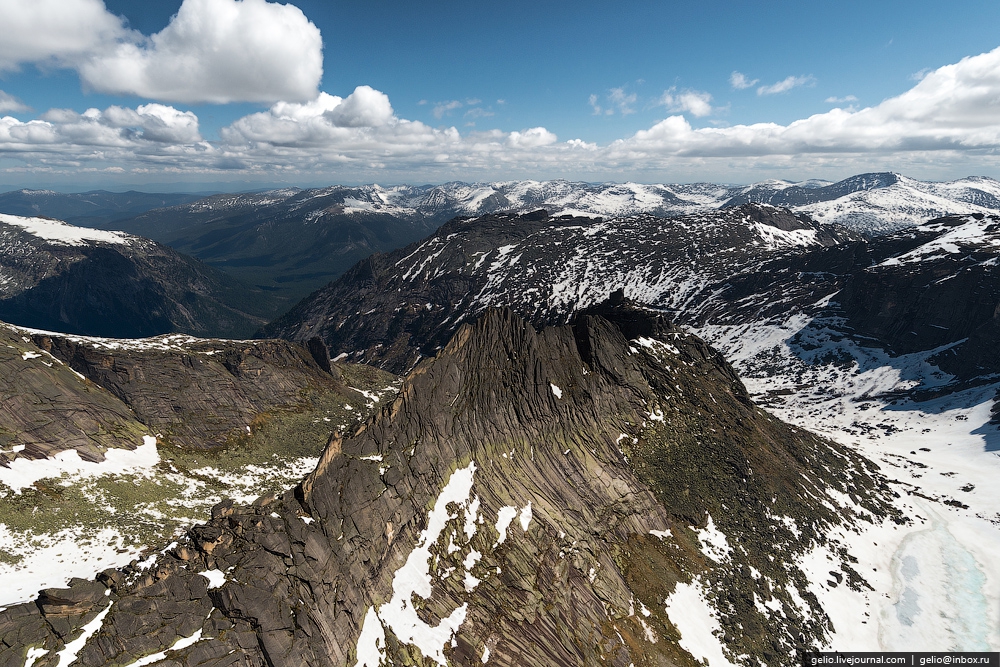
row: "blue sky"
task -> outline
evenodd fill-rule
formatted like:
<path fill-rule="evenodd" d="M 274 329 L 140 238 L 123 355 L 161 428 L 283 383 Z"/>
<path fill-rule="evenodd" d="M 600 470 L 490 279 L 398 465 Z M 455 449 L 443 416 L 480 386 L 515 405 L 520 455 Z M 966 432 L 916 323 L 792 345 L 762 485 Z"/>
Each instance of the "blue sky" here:
<path fill-rule="evenodd" d="M 515 178 L 662 181 L 840 178 L 861 171 L 889 169 L 935 181 L 975 174 L 1000 177 L 1000 51 L 1000 2 L 877 2 L 636 2 L 614 5 L 604 2 L 295 2 L 293 8 L 257 0 L 175 0 L 139 3 L 105 0 L 0 0 L 0 14 L 17 19 L 0 25 L 0 162 L 0 187 L 129 187 L 202 184 L 229 189 L 285 184 L 434 182 Z M 190 27 L 214 22 L 240 26 L 233 34 Z"/>

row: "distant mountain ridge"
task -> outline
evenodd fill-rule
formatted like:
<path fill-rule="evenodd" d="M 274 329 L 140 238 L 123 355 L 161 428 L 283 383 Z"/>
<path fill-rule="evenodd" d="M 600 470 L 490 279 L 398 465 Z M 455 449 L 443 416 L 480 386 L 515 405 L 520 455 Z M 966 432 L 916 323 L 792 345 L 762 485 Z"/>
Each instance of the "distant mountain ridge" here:
<path fill-rule="evenodd" d="M 49 190 L 21 189 L 0 194 L 0 213 L 30 217 L 41 215 L 54 218 L 82 226 L 92 226 L 112 220 L 129 218 L 151 209 L 172 206 L 201 199 L 203 195 L 180 193 L 150 193 L 131 191 L 119 193 L 100 190 L 81 193 L 61 193 Z"/>
<path fill-rule="evenodd" d="M 816 180 L 794 182 L 773 180 L 742 186 L 701 183 L 685 184 L 589 183 L 560 180 L 544 181 L 453 182 L 436 185 L 336 186 L 308 189 L 289 187 L 263 192 L 210 195 L 193 200 L 187 195 L 172 205 L 147 209 L 125 219 L 117 213 L 82 223 L 97 228 L 123 231 L 155 240 L 291 302 L 297 300 L 337 278 L 357 262 L 376 252 L 387 253 L 423 238 L 454 217 L 474 217 L 497 213 L 522 214 L 545 208 L 551 216 L 568 215 L 609 218 L 642 215 L 665 217 L 708 213 L 753 202 L 787 207 L 797 214 L 806 214 L 821 223 L 838 224 L 869 236 L 889 233 L 947 215 L 1000 214 L 1000 181 L 976 176 L 945 183 L 923 182 L 890 172 L 859 174 L 835 183 Z M 49 216 L 76 222 L 80 221 L 64 214 L 68 206 L 80 216 L 81 196 L 21 191 L 0 196 L 0 213 Z M 31 211 L 5 209 L 5 201 L 14 195 L 31 202 Z M 159 194 L 125 193 L 146 204 Z"/>
<path fill-rule="evenodd" d="M 352 215 L 389 215 L 399 218 L 442 222 L 455 216 L 474 216 L 495 213 L 524 213 L 544 207 L 552 215 L 619 217 L 641 214 L 672 216 L 699 213 L 751 203 L 763 203 L 787 207 L 798 213 L 806 213 L 822 222 L 837 223 L 867 234 L 886 233 L 944 215 L 1000 212 L 1000 182 L 986 177 L 972 177 L 941 183 L 921 181 L 890 172 L 859 174 L 835 183 L 815 180 L 796 182 L 774 180 L 740 186 L 705 183 L 682 184 L 590 183 L 560 180 L 544 181 L 451 182 L 438 185 L 384 187 L 376 184 L 352 187 L 339 185 L 307 190 L 289 188 L 254 194 L 218 195 L 173 207 L 171 212 L 180 218 L 204 220 L 269 207 L 270 212 L 295 211 L 312 223 L 329 216 Z"/>

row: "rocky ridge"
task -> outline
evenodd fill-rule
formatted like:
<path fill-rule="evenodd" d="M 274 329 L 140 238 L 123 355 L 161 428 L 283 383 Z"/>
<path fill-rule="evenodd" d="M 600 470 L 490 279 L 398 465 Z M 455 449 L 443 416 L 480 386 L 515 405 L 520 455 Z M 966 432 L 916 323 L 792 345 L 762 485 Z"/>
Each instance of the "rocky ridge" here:
<path fill-rule="evenodd" d="M 422 356 L 432 356 L 462 322 L 494 306 L 509 306 L 537 325 L 569 321 L 574 314 L 620 290 L 628 297 L 712 338 L 711 327 L 778 325 L 796 317 L 816 322 L 837 337 L 851 337 L 897 354 L 947 347 L 937 359 L 961 383 L 989 381 L 1000 369 L 997 359 L 988 352 L 995 343 L 1000 293 L 996 263 L 1000 256 L 999 217 L 975 215 L 944 218 L 874 240 L 770 205 L 746 204 L 713 214 L 660 218 L 640 216 L 610 220 L 549 215 L 543 211 L 522 216 L 496 215 L 453 220 L 424 241 L 389 255 L 369 258 L 262 330 L 263 335 L 300 339 L 320 335 L 335 353 L 402 371 Z"/>
<path fill-rule="evenodd" d="M 769 181 L 739 187 L 706 183 L 684 184 L 594 183 L 562 181 L 515 181 L 414 186 L 334 186 L 310 189 L 288 188 L 256 193 L 220 194 L 189 201 L 182 196 L 177 204 L 140 212 L 129 219 L 113 215 L 87 222 L 104 229 L 115 229 L 150 238 L 196 258 L 278 298 L 265 316 L 272 319 L 285 307 L 331 281 L 374 252 L 387 253 L 432 233 L 439 225 L 456 216 L 517 215 L 544 208 L 554 216 L 625 217 L 640 215 L 663 217 L 711 213 L 753 202 L 782 206 L 826 224 L 839 224 L 868 235 L 884 234 L 947 214 L 1000 213 L 1000 184 L 988 178 L 968 178 L 946 183 L 921 182 L 891 172 L 856 175 L 835 183 L 814 180 L 799 182 Z M 8 193 L 13 197 L 5 210 L 4 195 L 0 195 L 0 212 L 65 218 L 79 213 L 80 202 L 69 195 Z M 156 198 L 135 196 L 135 205 Z M 102 210 L 104 200 L 97 197 L 93 205 Z"/>
<path fill-rule="evenodd" d="M 0 466 L 20 457 L 34 459 L 49 457 L 61 450 L 74 449 L 86 460 L 102 461 L 108 447 L 132 449 L 142 441 L 141 434 L 154 434 L 166 444 L 198 449 L 221 447 L 275 411 L 295 410 L 307 402 L 310 392 L 347 391 L 336 370 L 331 368 L 325 346 L 313 344 L 314 356 L 307 346 L 285 341 L 242 341 L 197 339 L 179 334 L 132 341 L 78 337 L 22 329 L 0 323 L 0 377 L 5 407 L 0 420 Z"/>
<path fill-rule="evenodd" d="M 839 282 L 829 280 L 833 268 L 864 260 L 864 238 L 848 229 L 815 223 L 807 217 L 766 205 L 749 204 L 719 212 L 666 218 L 643 216 L 610 219 L 551 216 L 544 210 L 521 216 L 502 214 L 450 221 L 426 240 L 388 255 L 373 255 L 263 329 L 259 335 L 295 339 L 321 336 L 335 353 L 348 353 L 352 359 L 381 364 L 398 372 L 410 366 L 420 355 L 429 356 L 448 340 L 460 323 L 492 306 L 509 306 L 537 325 L 567 322 L 578 312 L 622 289 L 626 297 L 666 313 L 683 325 L 717 320 L 742 321 L 769 313 L 784 314 L 793 305 L 812 304 L 839 289 Z"/>
<path fill-rule="evenodd" d="M 184 665 L 375 665 L 386 659 L 398 664 L 694 665 L 705 656 L 678 629 L 692 613 L 719 627 L 715 641 L 736 664 L 794 664 L 796 648 L 821 646 L 832 629 L 796 562 L 835 525 L 901 520 L 888 506 L 891 490 L 866 461 L 846 449 L 785 425 L 755 407 L 732 370 L 713 349 L 656 316 L 613 302 L 581 314 L 571 324 L 537 331 L 508 310 L 488 310 L 477 324 L 464 324 L 440 353 L 415 367 L 395 401 L 355 431 L 331 440 L 316 469 L 298 488 L 279 498 L 262 498 L 249 508 L 220 503 L 208 524 L 191 529 L 185 539 L 124 571 L 107 571 L 99 579 L 105 590 L 83 582 L 0 613 L 0 665 L 49 665 L 86 623 L 82 645 L 73 649 L 79 665 L 128 664 L 146 655 Z M 832 577 L 850 587 L 866 586 L 845 552 Z M 671 613 L 671 600 L 689 599 L 682 614 Z"/>

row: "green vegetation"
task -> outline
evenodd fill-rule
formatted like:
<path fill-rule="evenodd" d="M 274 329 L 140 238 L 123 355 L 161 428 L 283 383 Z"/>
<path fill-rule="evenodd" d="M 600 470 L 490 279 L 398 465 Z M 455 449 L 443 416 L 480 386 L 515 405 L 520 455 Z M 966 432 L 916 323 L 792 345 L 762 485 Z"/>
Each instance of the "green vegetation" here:
<path fill-rule="evenodd" d="M 395 395 L 397 378 L 381 371 L 358 365 L 341 365 L 340 370 L 349 386 L 380 396 L 378 403 L 355 391 L 306 392 L 296 409 L 260 414 L 250 425 L 249 433 L 234 433 L 225 447 L 209 451 L 194 450 L 163 443 L 159 444 L 160 463 L 152 470 L 92 477 L 45 478 L 18 493 L 0 483 L 0 521 L 13 533 L 21 535 L 24 547 L 43 546 L 47 537 L 68 530 L 80 536 L 81 544 L 107 527 L 122 535 L 122 548 L 164 544 L 192 524 L 208 519 L 211 507 L 227 496 L 246 503 L 266 493 L 280 494 L 297 483 L 313 467 L 332 433 L 351 429 Z M 15 551 L 0 549 L 0 563 L 16 564 L 23 556 Z"/>

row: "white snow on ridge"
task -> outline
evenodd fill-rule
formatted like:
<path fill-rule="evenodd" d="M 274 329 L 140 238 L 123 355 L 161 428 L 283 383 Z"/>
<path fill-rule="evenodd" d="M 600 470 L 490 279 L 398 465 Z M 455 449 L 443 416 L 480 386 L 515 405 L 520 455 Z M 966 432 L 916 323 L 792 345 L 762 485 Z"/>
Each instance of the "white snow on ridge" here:
<path fill-rule="evenodd" d="M 73 577 L 89 579 L 104 569 L 125 566 L 140 555 L 141 547 L 126 547 L 123 538 L 116 530 L 109 528 L 94 533 L 84 534 L 71 530 L 65 530 L 54 535 L 35 538 L 40 544 L 26 544 L 22 534 L 11 532 L 6 525 L 0 523 L 0 549 L 17 556 L 21 556 L 21 560 L 15 565 L 0 563 L 0 607 L 16 604 L 34 599 L 40 590 L 52 587 L 65 587 Z"/>
<path fill-rule="evenodd" d="M 914 231 L 939 231 L 940 235 L 910 251 L 896 257 L 892 257 L 882 262 L 880 266 L 897 265 L 923 261 L 933 257 L 947 255 L 957 255 L 963 253 L 971 246 L 991 250 L 1000 255 L 1000 231 L 993 230 L 987 231 L 989 227 L 996 225 L 996 221 L 987 217 L 980 220 L 970 217 L 962 224 L 952 227 L 945 227 L 939 224 L 918 226 Z"/>
<path fill-rule="evenodd" d="M 39 480 L 67 475 L 90 477 L 153 470 L 159 460 L 155 436 L 143 436 L 143 444 L 134 450 L 117 449 L 112 448 L 105 451 L 105 462 L 97 463 L 83 461 L 76 450 L 65 450 L 48 459 L 34 459 L 18 458 L 9 463 L 8 467 L 0 467 L 0 482 L 19 493 Z"/>
<path fill-rule="evenodd" d="M 706 661 L 709 667 L 733 667 L 733 663 L 725 656 L 719 636 L 723 633 L 715 612 L 706 599 L 701 580 L 696 578 L 692 583 L 677 583 L 675 588 L 666 601 L 666 612 L 671 622 L 681 634 L 679 645 L 698 661 Z"/>
<path fill-rule="evenodd" d="M 88 242 L 98 242 L 114 244 L 128 244 L 138 239 L 123 232 L 92 229 L 74 226 L 60 221 L 36 217 L 32 218 L 5 214 L 0 214 L 0 222 L 20 228 L 33 235 L 55 245 L 77 246 L 84 245 Z"/>
<path fill-rule="evenodd" d="M 818 245 L 817 236 L 817 231 L 813 229 L 800 229 L 785 231 L 773 226 L 759 223 L 753 223 L 753 227 L 757 232 L 767 247 L 771 249 L 778 249 L 792 247 L 804 247 Z"/>

